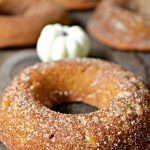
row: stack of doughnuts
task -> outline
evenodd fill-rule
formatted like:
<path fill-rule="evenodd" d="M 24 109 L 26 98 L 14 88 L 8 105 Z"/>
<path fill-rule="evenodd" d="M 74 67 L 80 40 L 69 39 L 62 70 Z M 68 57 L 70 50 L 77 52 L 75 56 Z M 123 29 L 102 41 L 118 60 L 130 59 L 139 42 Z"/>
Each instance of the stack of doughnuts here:
<path fill-rule="evenodd" d="M 53 23 L 57 23 L 57 22 L 65 24 L 69 23 L 69 18 L 67 12 L 59 5 L 53 1 L 51 0 L 1 0 L 0 3 L 0 48 L 5 47 L 22 46 L 26 46 L 36 44 L 36 42 L 43 27 L 47 24 Z"/>

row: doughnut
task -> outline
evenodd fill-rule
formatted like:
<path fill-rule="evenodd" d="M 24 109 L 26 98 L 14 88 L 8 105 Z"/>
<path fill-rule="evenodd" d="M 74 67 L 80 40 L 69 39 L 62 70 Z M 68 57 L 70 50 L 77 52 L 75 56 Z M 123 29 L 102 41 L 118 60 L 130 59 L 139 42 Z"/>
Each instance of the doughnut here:
<path fill-rule="evenodd" d="M 66 9 L 71 10 L 80 10 L 91 9 L 95 7 L 97 3 L 101 0 L 70 0 L 72 1 L 68 0 L 54 0 L 64 6 Z"/>
<path fill-rule="evenodd" d="M 149 141 L 150 133 L 150 94 L 148 90 L 141 80 L 132 73 L 113 63 L 101 60 L 88 58 L 82 59 L 76 58 L 78 59 L 67 59 L 54 62 L 36 64 L 33 66 L 27 68 L 18 75 L 6 89 L 0 102 L 0 139 L 9 149 L 16 150 L 32 150 L 37 149 L 44 150 L 57 149 L 55 150 L 70 149 L 78 150 L 82 149 L 121 150 L 148 150 L 150 145 Z M 81 102 L 98 108 L 97 111 L 84 114 L 67 114 L 54 111 L 50 108 L 69 102 Z"/>
<path fill-rule="evenodd" d="M 90 19 L 87 26 L 89 33 L 98 41 L 111 47 L 119 50 L 134 51 L 150 51 L 150 11 L 149 7 L 150 5 L 150 1 L 148 0 L 107 0 L 100 2 L 94 14 Z"/>
<path fill-rule="evenodd" d="M 62 7 L 51 0 L 0 0 L 0 48 L 6 47 L 29 46 L 35 44 L 40 33 L 42 29 L 46 24 L 59 22 L 65 24 L 69 22 L 69 18 L 67 13 L 66 12 Z"/>

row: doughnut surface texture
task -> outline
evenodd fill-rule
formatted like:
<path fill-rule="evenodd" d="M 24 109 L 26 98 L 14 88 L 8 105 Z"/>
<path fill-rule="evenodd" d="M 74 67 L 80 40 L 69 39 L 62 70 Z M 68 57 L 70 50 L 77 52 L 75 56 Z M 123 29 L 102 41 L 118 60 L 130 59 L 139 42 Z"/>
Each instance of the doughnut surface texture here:
<path fill-rule="evenodd" d="M 68 23 L 69 21 L 68 15 L 62 7 L 51 0 L 0 0 L 0 48 L 7 47 L 26 46 L 35 44 L 40 33 L 43 27 L 48 24 L 53 23 Z"/>
<path fill-rule="evenodd" d="M 0 102 L 0 140 L 11 150 L 32 150 L 36 149 L 45 150 L 49 150 L 53 149 L 60 150 L 68 150 L 91 149 L 95 150 L 99 149 L 106 150 L 114 149 L 119 150 L 149 150 L 150 122 L 150 96 L 149 92 L 143 83 L 135 75 L 130 72 L 125 70 L 118 65 L 105 61 L 93 59 L 82 59 L 68 60 L 70 59 L 54 62 L 37 64 L 26 69 L 19 74 L 6 89 Z M 49 108 L 67 102 L 83 102 L 89 104 L 98 108 L 98 111 L 87 114 L 64 114 L 53 111 Z"/>
<path fill-rule="evenodd" d="M 95 39 L 113 48 L 115 48 L 119 50 L 138 51 L 150 51 L 150 1 L 148 0 L 105 0 L 100 3 L 99 4 L 96 10 L 94 15 L 91 18 L 88 23 L 88 30 Z"/>
<path fill-rule="evenodd" d="M 69 10 L 81 10 L 94 8 L 98 2 L 101 0 L 54 0 L 59 3 Z"/>

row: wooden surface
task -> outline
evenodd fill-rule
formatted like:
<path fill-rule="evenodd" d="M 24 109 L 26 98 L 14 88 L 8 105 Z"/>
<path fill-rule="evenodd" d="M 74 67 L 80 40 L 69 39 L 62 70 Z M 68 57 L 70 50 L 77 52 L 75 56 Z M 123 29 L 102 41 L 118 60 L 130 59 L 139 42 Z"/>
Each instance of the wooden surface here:
<path fill-rule="evenodd" d="M 98 43 L 91 37 L 91 42 L 92 46 L 90 55 L 88 56 L 91 57 L 104 59 L 106 60 L 115 62 L 121 65 L 127 69 L 135 73 L 136 75 L 141 77 L 148 86 L 149 88 L 150 86 L 150 53 L 134 52 L 125 52 L 114 50 L 102 44 Z M 33 49 L 25 49 L 11 50 L 13 49 L 5 50 L 0 50 L 0 67 L 1 65 L 0 74 L 0 95 L 3 93 L 4 89 L 17 73 L 21 71 L 22 69 L 39 61 L 36 54 L 34 47 Z M 73 24 L 77 24 L 82 26 L 85 30 L 86 28 L 86 23 L 92 12 L 88 11 L 90 12 L 78 12 L 74 13 L 74 12 L 71 14 L 73 22 Z M 1 144 L 0 146 L 0 150 L 2 150 Z"/>

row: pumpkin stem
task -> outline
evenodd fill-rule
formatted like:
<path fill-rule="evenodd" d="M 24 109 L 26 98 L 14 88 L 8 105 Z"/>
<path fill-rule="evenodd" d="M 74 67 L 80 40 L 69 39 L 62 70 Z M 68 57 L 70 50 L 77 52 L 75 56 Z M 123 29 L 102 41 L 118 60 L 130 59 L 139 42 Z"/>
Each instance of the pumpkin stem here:
<path fill-rule="evenodd" d="M 59 33 L 58 36 L 67 36 L 69 34 L 67 32 L 63 31 Z"/>

